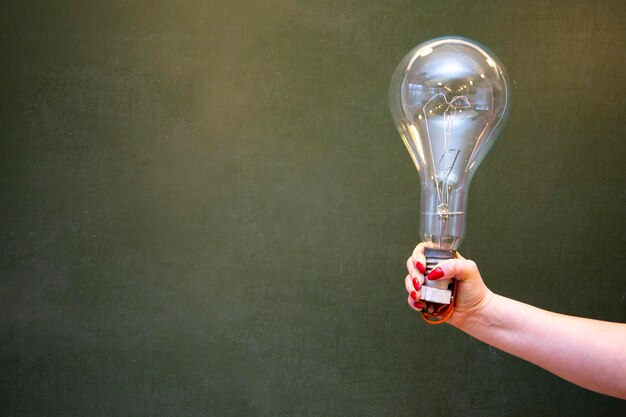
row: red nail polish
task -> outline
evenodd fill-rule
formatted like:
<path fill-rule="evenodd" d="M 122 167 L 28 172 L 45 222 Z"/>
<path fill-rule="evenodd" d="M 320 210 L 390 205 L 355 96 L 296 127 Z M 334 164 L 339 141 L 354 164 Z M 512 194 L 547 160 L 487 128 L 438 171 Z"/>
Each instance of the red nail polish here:
<path fill-rule="evenodd" d="M 441 278 L 445 275 L 441 268 L 439 267 L 437 267 L 428 274 L 427 278 L 430 280 L 435 280 Z"/>
<path fill-rule="evenodd" d="M 414 307 L 415 307 L 420 310 L 424 308 L 424 304 L 420 302 L 416 301 L 415 303 L 414 301 Z"/>
<path fill-rule="evenodd" d="M 410 293 L 411 298 L 413 298 L 413 300 L 417 301 L 417 293 L 414 291 Z"/>
<path fill-rule="evenodd" d="M 419 291 L 421 286 L 420 287 L 419 281 L 415 278 L 413 278 L 412 282 L 414 287 L 416 291 Z"/>
<path fill-rule="evenodd" d="M 417 262 L 416 265 L 416 267 L 420 273 L 424 274 L 426 272 L 426 268 L 425 267 L 421 262 Z"/>

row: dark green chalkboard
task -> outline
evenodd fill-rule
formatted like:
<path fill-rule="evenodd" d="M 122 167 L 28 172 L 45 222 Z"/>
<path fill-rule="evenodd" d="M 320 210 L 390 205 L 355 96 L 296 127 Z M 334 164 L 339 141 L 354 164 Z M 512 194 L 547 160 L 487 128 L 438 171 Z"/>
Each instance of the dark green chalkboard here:
<path fill-rule="evenodd" d="M 486 44 L 502 59 L 512 79 L 513 108 L 508 125 L 474 178 L 470 192 L 468 233 L 460 252 L 477 262 L 491 290 L 553 311 L 626 322 L 626 292 L 624 284 L 625 216 L 625 9 L 621 1 L 259 1 L 81 1 L 3 2 L 0 6 L 0 417 L 35 416 L 624 416 L 626 403 L 575 387 L 540 369 L 480 343 L 448 326 L 427 327 L 406 305 L 404 262 L 417 242 L 418 177 L 392 124 L 387 103 L 388 84 L 397 63 L 416 43 L 445 34 L 463 35 Z"/>

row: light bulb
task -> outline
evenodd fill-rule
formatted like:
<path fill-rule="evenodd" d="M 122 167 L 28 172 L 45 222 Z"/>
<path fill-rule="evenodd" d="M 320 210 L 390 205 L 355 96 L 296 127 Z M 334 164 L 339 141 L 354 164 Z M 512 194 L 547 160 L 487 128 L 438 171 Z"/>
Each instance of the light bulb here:
<path fill-rule="evenodd" d="M 453 257 L 464 236 L 468 188 L 476 170 L 502 129 L 510 107 L 510 89 L 505 69 L 493 53 L 479 43 L 460 37 L 444 37 L 428 41 L 417 46 L 402 59 L 393 76 L 390 91 L 390 106 L 392 117 L 420 175 L 421 185 L 420 235 L 422 241 L 431 242 L 436 250 L 427 250 L 427 270 L 442 259 Z M 452 293 L 451 281 L 426 281 L 421 293 L 424 301 L 450 305 Z"/>

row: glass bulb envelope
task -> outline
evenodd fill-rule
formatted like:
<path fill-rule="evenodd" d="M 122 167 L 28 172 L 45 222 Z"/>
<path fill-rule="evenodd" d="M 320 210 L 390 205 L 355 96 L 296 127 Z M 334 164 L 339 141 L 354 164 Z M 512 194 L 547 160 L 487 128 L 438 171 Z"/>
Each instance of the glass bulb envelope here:
<path fill-rule="evenodd" d="M 477 168 L 496 139 L 502 128 L 510 107 L 510 89 L 505 69 L 493 53 L 479 43 L 460 37 L 446 37 L 432 40 L 418 45 L 403 58 L 393 75 L 390 92 L 390 106 L 392 117 L 420 175 L 421 185 L 421 203 L 420 234 L 423 241 L 432 242 L 438 247 L 444 249 L 457 249 L 465 234 L 465 217 L 469 184 Z"/>

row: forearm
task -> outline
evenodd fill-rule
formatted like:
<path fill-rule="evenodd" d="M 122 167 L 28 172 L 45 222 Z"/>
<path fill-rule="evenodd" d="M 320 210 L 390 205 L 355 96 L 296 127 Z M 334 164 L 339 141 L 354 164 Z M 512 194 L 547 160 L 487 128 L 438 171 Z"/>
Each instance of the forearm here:
<path fill-rule="evenodd" d="M 546 311 L 498 295 L 494 295 L 479 312 L 460 322 L 452 322 L 455 326 L 474 337 L 497 348 L 531 362 L 569 381 L 586 388 L 606 394 L 626 399 L 626 324 L 612 323 L 563 315 Z"/>

